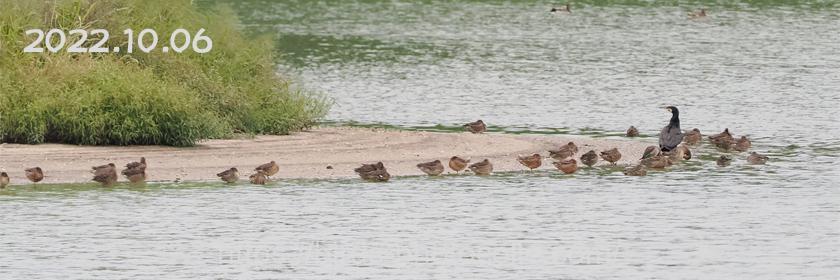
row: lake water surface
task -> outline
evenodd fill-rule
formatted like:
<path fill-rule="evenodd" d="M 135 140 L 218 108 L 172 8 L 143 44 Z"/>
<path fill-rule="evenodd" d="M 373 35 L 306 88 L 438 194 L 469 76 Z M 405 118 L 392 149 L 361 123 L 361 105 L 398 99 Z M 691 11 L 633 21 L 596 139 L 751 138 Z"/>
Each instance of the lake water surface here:
<path fill-rule="evenodd" d="M 90 186 L 20 186 L 0 191 L 0 273 L 9 279 L 72 278 L 397 279 L 837 279 L 840 271 L 840 138 L 837 111 L 840 105 L 840 7 L 830 1 L 790 4 L 785 1 L 746 1 L 736 4 L 683 1 L 683 6 L 651 4 L 647 1 L 575 1 L 572 14 L 550 15 L 551 1 L 232 1 L 206 1 L 199 4 L 228 3 L 242 18 L 242 25 L 255 33 L 275 34 L 282 58 L 277 71 L 303 79 L 305 86 L 325 93 L 337 101 L 326 121 L 437 130 L 481 118 L 501 132 L 591 135 L 595 137 L 614 137 L 633 124 L 652 142 L 670 117 L 661 107 L 674 104 L 680 108 L 683 128 L 699 127 L 706 135 L 726 128 L 753 139 L 754 149 L 773 158 L 767 166 L 745 166 L 743 154 L 736 154 L 732 167 L 718 168 L 713 161 L 720 153 L 707 145 L 696 150 L 694 160 L 670 170 L 635 179 L 607 170 L 585 170 L 572 177 L 550 172 L 496 174 L 492 177 L 398 178 L 384 185 L 356 181 L 281 181 L 265 187 L 245 185 L 230 187 L 215 183 L 150 184 L 142 188 L 120 187 L 108 190 Z M 685 14 L 705 3 L 711 17 L 689 21 Z"/>

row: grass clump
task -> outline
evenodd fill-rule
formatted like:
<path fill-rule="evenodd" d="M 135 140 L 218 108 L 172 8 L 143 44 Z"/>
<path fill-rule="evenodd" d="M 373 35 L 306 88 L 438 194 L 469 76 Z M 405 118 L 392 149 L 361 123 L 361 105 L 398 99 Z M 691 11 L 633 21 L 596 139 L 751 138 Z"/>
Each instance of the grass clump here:
<path fill-rule="evenodd" d="M 296 88 L 290 81 L 276 75 L 271 38 L 246 38 L 238 29 L 235 14 L 223 8 L 200 11 L 188 1 L 138 0 L 77 0 L 31 1 L 0 0 L 0 61 L 0 137 L 3 142 L 28 143 L 56 142 L 93 145 L 110 144 L 122 145 L 149 144 L 188 146 L 201 139 L 226 137 L 234 133 L 284 134 L 310 126 L 327 112 L 329 102 L 324 97 Z M 158 46 L 150 53 L 139 52 L 135 43 L 135 53 L 66 53 L 66 47 L 57 53 L 23 53 L 23 49 L 34 39 L 23 34 L 31 28 L 46 30 L 57 28 L 67 31 L 74 29 L 107 29 L 111 37 L 105 47 L 127 49 L 128 41 L 122 30 L 132 28 L 136 33 L 145 28 L 156 30 L 159 36 Z M 170 32 L 182 27 L 194 35 L 201 27 L 213 41 L 213 49 L 209 53 L 198 54 L 189 49 L 181 53 L 163 53 L 160 47 L 168 45 Z M 91 36 L 83 47 L 89 47 L 99 39 Z M 68 36 L 68 44 L 77 40 Z"/>

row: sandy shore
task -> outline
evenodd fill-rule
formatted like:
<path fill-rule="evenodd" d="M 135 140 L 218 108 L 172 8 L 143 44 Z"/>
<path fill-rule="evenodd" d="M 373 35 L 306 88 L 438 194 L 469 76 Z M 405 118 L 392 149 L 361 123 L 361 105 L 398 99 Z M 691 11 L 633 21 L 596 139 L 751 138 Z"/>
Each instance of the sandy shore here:
<path fill-rule="evenodd" d="M 147 172 L 149 181 L 194 181 L 217 180 L 215 174 L 230 167 L 237 167 L 245 180 L 256 165 L 275 160 L 280 166 L 280 171 L 274 178 L 309 178 L 318 179 L 341 178 L 357 178 L 352 169 L 363 163 L 382 161 L 393 176 L 410 176 L 423 174 L 415 167 L 417 163 L 439 159 L 446 163 L 449 157 L 457 155 L 478 161 L 489 157 L 497 172 L 526 170 L 515 159 L 516 155 L 538 153 L 547 156 L 547 150 L 573 140 L 581 148 L 579 155 L 591 149 L 598 151 L 617 147 L 624 155 L 620 164 L 634 163 L 649 143 L 632 140 L 594 139 L 585 137 L 496 134 L 444 133 L 338 127 L 321 127 L 287 136 L 260 136 L 248 139 L 203 141 L 195 147 L 181 148 L 158 146 L 85 146 L 54 144 L 28 145 L 0 144 L 0 170 L 8 172 L 13 184 L 28 184 L 23 171 L 27 167 L 40 166 L 47 176 L 42 183 L 74 183 L 91 182 L 90 166 L 112 162 L 121 167 L 145 155 L 149 165 Z M 539 169 L 554 169 L 548 161 Z"/>

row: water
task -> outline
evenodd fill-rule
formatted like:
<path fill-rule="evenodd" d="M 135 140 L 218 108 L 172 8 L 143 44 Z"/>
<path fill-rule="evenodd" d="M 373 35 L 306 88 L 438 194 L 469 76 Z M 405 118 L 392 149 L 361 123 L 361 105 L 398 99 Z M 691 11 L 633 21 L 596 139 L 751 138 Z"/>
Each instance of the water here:
<path fill-rule="evenodd" d="M 675 6 L 629 1 L 623 5 L 576 0 L 572 15 L 548 15 L 549 2 L 495 1 L 229 1 L 251 32 L 277 34 L 282 63 L 277 71 L 298 76 L 309 87 L 324 91 L 337 101 L 327 121 L 438 129 L 481 118 L 498 130 L 521 133 L 565 133 L 612 137 L 632 124 L 640 128 L 650 142 L 669 117 L 660 107 L 674 104 L 682 110 L 683 128 L 697 127 L 708 134 L 728 127 L 737 135 L 747 134 L 754 140 L 754 149 L 773 157 L 768 166 L 745 166 L 740 154 L 731 168 L 717 168 L 712 161 L 719 152 L 706 146 L 695 151 L 698 159 L 671 171 L 634 179 L 606 170 L 591 170 L 569 177 L 550 172 L 499 174 L 493 177 L 399 178 L 387 184 L 364 184 L 357 181 L 285 181 L 264 187 L 226 187 L 213 183 L 153 184 L 143 188 L 120 187 L 110 191 L 91 186 L 18 187 L 0 192 L 3 229 L 0 241 L 0 272 L 12 278 L 116 278 L 415 279 L 635 279 L 642 278 L 743 279 L 767 278 L 836 279 L 840 272 L 840 167 L 840 134 L 836 112 L 840 104 L 840 35 L 840 8 L 830 1 L 795 4 L 771 1 L 707 5 L 711 18 L 690 22 L 684 14 L 702 4 Z"/>

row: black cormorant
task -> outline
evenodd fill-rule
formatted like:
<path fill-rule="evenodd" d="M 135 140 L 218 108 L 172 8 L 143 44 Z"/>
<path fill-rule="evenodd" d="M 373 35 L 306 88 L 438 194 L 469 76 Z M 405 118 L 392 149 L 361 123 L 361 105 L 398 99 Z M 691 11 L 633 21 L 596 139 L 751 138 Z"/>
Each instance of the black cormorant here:
<path fill-rule="evenodd" d="M 660 134 L 659 142 L 660 150 L 664 152 L 670 151 L 674 149 L 682 142 L 684 135 L 680 127 L 679 112 L 677 108 L 673 106 L 669 106 L 665 109 L 672 113 L 672 116 L 668 125 L 663 128 Z"/>

